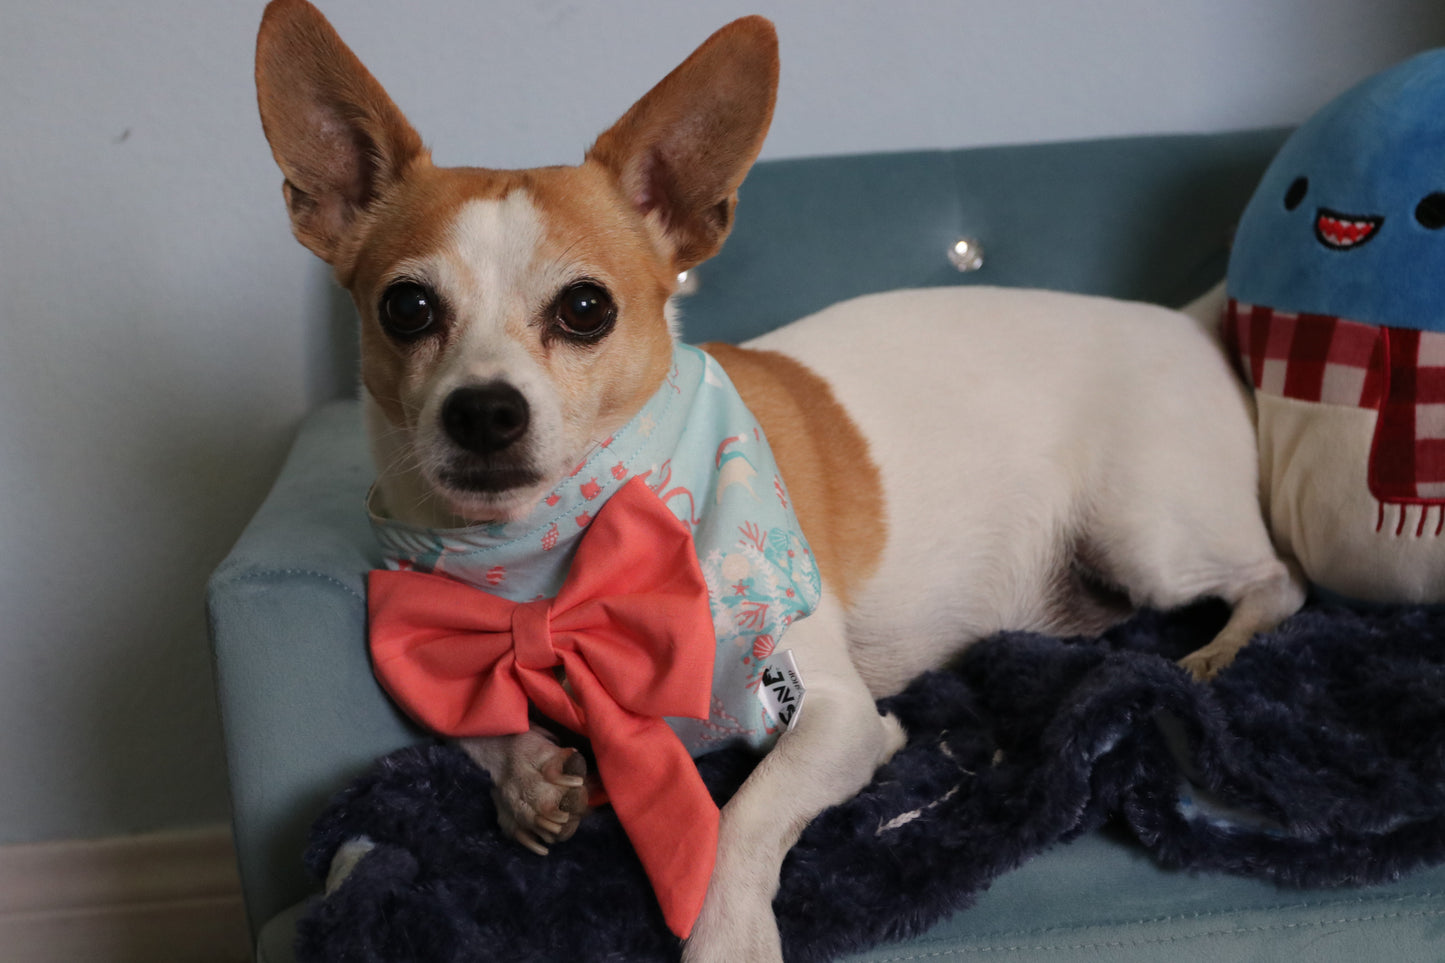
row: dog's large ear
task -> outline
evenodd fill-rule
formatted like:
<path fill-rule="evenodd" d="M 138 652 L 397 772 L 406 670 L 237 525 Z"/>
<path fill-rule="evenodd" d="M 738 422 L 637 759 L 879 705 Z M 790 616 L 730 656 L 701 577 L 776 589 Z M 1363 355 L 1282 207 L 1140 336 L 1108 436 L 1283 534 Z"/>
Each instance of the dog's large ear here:
<path fill-rule="evenodd" d="M 427 154 L 421 140 L 379 84 L 344 43 L 321 13 L 305 0 L 272 0 L 263 17 L 257 41 L 256 82 L 263 129 L 285 178 L 284 191 L 296 238 L 321 258 L 334 265 L 338 250 L 352 233 L 357 216 L 385 192 L 410 162 Z"/>
<path fill-rule="evenodd" d="M 731 228 L 738 187 L 757 156 L 769 126 L 776 97 L 779 66 L 776 32 L 768 19 L 752 15 L 721 28 L 631 108 L 613 127 L 600 136 L 587 156 L 610 170 L 631 202 L 656 221 L 672 249 L 677 269 L 682 271 L 715 254 Z"/>

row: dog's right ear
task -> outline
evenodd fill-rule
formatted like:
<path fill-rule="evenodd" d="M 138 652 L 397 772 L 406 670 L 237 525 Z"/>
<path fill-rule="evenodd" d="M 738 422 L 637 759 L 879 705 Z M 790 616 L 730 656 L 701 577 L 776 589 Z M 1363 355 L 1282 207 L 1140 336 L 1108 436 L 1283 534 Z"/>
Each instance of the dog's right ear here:
<path fill-rule="evenodd" d="M 353 234 L 357 218 L 399 178 L 408 165 L 427 154 L 420 138 L 379 84 L 344 43 L 321 13 L 306 0 L 272 0 L 264 13 L 257 41 L 256 82 L 263 129 L 285 178 L 284 191 L 296 239 L 333 266 L 340 249 Z"/>

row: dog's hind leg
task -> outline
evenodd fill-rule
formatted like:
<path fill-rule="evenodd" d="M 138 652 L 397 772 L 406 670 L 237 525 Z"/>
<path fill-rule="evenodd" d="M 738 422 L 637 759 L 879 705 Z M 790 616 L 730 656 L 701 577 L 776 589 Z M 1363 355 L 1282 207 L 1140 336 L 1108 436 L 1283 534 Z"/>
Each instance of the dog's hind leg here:
<path fill-rule="evenodd" d="M 1229 594 L 1220 593 L 1233 607 L 1232 615 L 1224 627 L 1209 644 L 1182 658 L 1179 664 L 1200 681 L 1208 681 L 1231 663 L 1239 651 L 1257 634 L 1271 630 L 1301 607 L 1305 598 L 1304 581 L 1295 567 L 1280 561 L 1276 571 L 1238 587 L 1226 590 Z"/>
<path fill-rule="evenodd" d="M 1185 505 L 1166 506 L 1156 517 L 1164 521 L 1112 529 L 1115 551 L 1108 568 L 1136 605 L 1172 609 L 1203 598 L 1220 598 L 1232 607 L 1232 617 L 1210 643 L 1179 661 L 1199 681 L 1209 681 L 1229 664 L 1254 635 L 1272 629 L 1300 608 L 1305 598 L 1304 582 L 1297 568 L 1277 557 L 1254 503 L 1240 498 L 1239 510 L 1214 516 L 1189 517 Z"/>
<path fill-rule="evenodd" d="M 717 860 L 702 911 L 683 952 L 687 963 L 782 963 L 781 944 L 771 906 L 783 859 L 809 822 L 822 810 L 854 796 L 905 741 L 902 728 L 892 716 L 880 716 L 872 696 L 849 658 L 841 609 L 826 596 L 812 616 L 790 628 L 785 640 L 797 661 L 807 691 L 794 727 L 783 734 L 723 810 Z"/>
<path fill-rule="evenodd" d="M 1104 574 L 1127 592 L 1133 604 L 1167 610 L 1205 598 L 1219 598 L 1233 606 L 1231 619 L 1211 643 L 1179 661 L 1195 678 L 1205 682 L 1224 669 L 1255 634 L 1271 629 L 1302 606 L 1306 594 L 1300 573 L 1278 555 L 1261 511 L 1257 447 L 1245 396 L 1236 382 L 1196 377 L 1194 389 L 1163 396 L 1154 414 L 1133 427 L 1130 439 L 1136 443 L 1116 462 L 1110 462 L 1092 491 L 1094 498 L 1088 530 L 1093 548 L 1099 549 Z"/>

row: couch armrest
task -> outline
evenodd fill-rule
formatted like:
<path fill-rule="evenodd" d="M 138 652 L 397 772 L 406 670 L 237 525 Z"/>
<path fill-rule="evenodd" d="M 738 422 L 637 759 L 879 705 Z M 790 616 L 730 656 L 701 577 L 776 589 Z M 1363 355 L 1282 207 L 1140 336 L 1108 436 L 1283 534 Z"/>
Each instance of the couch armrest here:
<path fill-rule="evenodd" d="M 315 889 L 300 861 L 310 823 L 330 796 L 382 755 L 420 737 L 375 684 L 365 648 L 365 573 L 380 561 L 361 505 L 372 474 L 356 400 L 332 402 L 307 417 L 272 491 L 208 586 L 208 612 L 230 771 L 236 843 L 245 898 L 254 931 L 272 915 Z"/>

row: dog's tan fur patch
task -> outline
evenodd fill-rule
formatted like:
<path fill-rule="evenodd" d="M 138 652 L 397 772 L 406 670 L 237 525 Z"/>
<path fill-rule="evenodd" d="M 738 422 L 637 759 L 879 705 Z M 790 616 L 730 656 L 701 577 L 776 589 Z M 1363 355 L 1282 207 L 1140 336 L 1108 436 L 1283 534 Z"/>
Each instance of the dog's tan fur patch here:
<path fill-rule="evenodd" d="M 885 542 L 887 523 L 881 475 L 870 454 L 868 443 L 826 382 L 798 361 L 778 353 L 710 342 L 702 347 L 721 364 L 764 428 L 803 530 L 809 541 L 826 584 L 847 606 L 879 565 Z"/>

